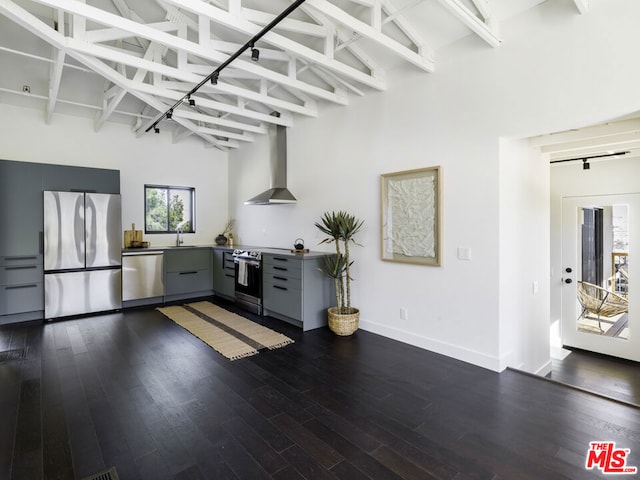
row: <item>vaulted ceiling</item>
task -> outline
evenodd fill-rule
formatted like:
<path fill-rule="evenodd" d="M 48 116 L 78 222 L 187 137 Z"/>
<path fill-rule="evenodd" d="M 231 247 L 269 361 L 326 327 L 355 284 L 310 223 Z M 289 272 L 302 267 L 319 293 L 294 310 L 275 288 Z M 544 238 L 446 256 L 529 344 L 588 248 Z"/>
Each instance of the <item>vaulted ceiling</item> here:
<path fill-rule="evenodd" d="M 224 150 L 240 147 L 268 131 L 269 125 L 293 126 L 297 116 L 317 116 L 322 103 L 347 106 L 353 97 L 387 89 L 385 72 L 403 62 L 426 75 L 437 75 L 437 51 L 442 47 L 470 34 L 486 48 L 500 48 L 500 22 L 545 0 L 308 0 L 301 2 L 283 0 L 0 0 L 0 66 L 0 102 L 40 108 L 47 122 L 55 122 L 56 113 L 93 117 L 97 131 L 108 122 L 127 122 L 138 135 L 152 135 L 155 127 L 171 131 L 175 142 L 195 134 L 207 144 Z M 586 13 L 589 0 L 567 0 L 572 14 Z M 254 46 L 259 52 L 259 61 L 252 61 L 249 40 L 259 37 Z M 274 20 L 297 3 L 301 4 L 273 27 Z M 219 73 L 216 84 L 209 81 L 216 69 Z"/>

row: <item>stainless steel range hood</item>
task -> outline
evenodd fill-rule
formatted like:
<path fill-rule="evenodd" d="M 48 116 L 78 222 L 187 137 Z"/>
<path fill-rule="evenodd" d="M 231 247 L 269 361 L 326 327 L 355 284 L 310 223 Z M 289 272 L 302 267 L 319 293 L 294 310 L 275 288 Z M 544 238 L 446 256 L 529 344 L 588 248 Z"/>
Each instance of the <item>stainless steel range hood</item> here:
<path fill-rule="evenodd" d="M 296 199 L 287 188 L 287 154 L 286 127 L 278 125 L 270 130 L 270 164 L 271 188 L 244 202 L 247 205 L 263 205 L 286 204 L 296 203 Z"/>

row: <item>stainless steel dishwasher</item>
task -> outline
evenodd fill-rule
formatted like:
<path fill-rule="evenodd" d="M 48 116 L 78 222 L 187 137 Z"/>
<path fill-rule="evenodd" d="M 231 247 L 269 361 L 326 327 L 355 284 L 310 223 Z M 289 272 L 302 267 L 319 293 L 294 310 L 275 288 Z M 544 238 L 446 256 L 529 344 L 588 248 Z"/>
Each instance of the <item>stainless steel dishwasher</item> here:
<path fill-rule="evenodd" d="M 123 253 L 122 260 L 123 280 L 122 278 L 122 301 L 132 301 L 164 296 L 163 265 L 164 256 L 162 251 L 141 251 L 139 252 L 127 252 Z"/>

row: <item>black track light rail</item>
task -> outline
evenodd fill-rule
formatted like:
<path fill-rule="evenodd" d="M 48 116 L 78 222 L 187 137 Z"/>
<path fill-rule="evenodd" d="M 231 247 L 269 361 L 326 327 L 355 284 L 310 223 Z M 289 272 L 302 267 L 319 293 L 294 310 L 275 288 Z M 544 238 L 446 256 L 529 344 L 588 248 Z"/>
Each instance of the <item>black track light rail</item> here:
<path fill-rule="evenodd" d="M 261 30 L 234 53 L 224 62 L 215 69 L 212 73 L 207 76 L 160 116 L 144 131 L 148 132 L 153 128 L 158 134 L 157 126 L 164 118 L 171 119 L 173 115 L 173 110 L 179 106 L 187 100 L 189 100 L 189 104 L 193 106 L 191 95 L 198 91 L 204 85 L 213 79 L 217 82 L 220 72 L 236 59 L 248 49 L 254 49 L 255 43 L 302 4 L 306 0 L 296 0 Z"/>
<path fill-rule="evenodd" d="M 568 162 L 577 161 L 581 161 L 585 162 L 592 159 L 599 158 L 609 157 L 621 155 L 625 155 L 630 153 L 630 151 L 620 151 L 617 152 L 606 154 L 595 155 L 579 157 L 567 159 L 558 160 L 550 161 L 551 164 Z"/>

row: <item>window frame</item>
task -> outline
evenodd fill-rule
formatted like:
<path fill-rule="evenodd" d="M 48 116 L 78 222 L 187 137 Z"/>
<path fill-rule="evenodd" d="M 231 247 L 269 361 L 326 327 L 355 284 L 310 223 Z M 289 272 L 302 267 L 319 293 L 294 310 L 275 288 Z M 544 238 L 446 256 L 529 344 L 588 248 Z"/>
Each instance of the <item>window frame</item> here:
<path fill-rule="evenodd" d="M 195 187 L 190 187 L 170 185 L 149 184 L 145 184 L 143 192 L 144 200 L 144 230 L 145 234 L 175 234 L 177 230 L 149 230 L 147 222 L 147 189 L 158 189 L 166 191 L 167 218 L 169 218 L 169 213 L 171 193 L 173 191 L 180 190 L 178 191 L 188 192 L 190 207 L 190 218 L 188 218 L 190 227 L 188 230 L 181 230 L 182 233 L 196 233 L 195 218 L 195 195 L 196 197 Z"/>

